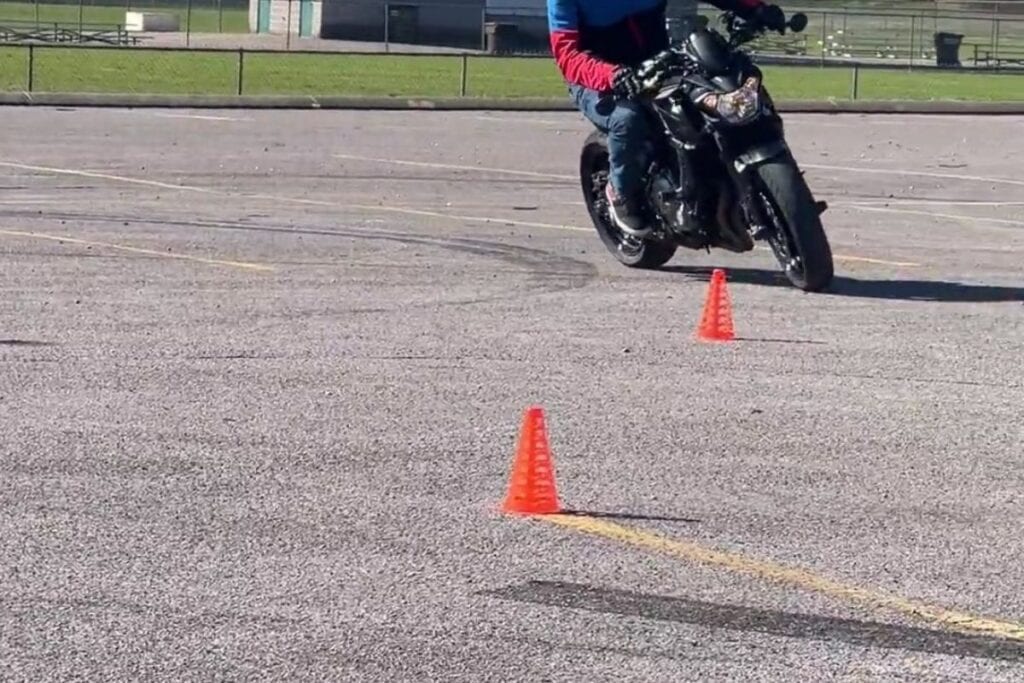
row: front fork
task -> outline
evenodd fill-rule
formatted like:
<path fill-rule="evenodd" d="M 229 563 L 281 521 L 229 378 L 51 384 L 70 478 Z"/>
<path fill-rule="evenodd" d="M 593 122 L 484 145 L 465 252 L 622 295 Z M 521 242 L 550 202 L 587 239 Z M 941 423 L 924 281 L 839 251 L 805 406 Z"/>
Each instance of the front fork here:
<path fill-rule="evenodd" d="M 748 165 L 739 170 L 734 165 L 730 164 L 730 174 L 739 193 L 738 202 L 747 225 L 749 234 L 753 240 L 758 241 L 767 238 L 775 229 L 766 215 L 757 193 L 757 180 L 755 176 L 756 165 Z"/>

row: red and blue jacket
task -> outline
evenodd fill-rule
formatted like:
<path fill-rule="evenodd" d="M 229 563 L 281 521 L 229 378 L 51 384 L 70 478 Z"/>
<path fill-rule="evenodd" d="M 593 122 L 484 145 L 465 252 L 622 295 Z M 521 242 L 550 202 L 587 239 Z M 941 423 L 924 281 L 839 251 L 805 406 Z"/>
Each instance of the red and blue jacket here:
<path fill-rule="evenodd" d="M 668 47 L 668 35 L 666 25 L 666 0 L 547 0 L 547 8 L 550 43 L 553 55 L 566 81 L 599 91 L 610 90 L 615 69 L 622 65 L 635 66 Z M 762 0 L 709 0 L 711 4 L 723 10 L 748 11 L 760 5 Z"/>

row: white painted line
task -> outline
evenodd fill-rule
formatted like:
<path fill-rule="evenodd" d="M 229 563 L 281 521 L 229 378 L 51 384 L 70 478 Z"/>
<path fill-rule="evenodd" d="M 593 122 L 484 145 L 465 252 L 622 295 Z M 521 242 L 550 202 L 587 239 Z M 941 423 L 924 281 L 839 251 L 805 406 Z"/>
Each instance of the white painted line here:
<path fill-rule="evenodd" d="M 79 170 L 41 166 L 31 165 L 12 162 L 0 161 L 0 166 L 41 172 L 53 174 L 85 177 L 164 188 L 212 194 L 223 194 L 216 190 L 135 178 L 131 178 L 109 174 Z"/>
<path fill-rule="evenodd" d="M 836 200 L 829 200 L 829 204 L 833 206 L 850 206 L 854 207 L 869 206 L 881 206 L 892 204 L 914 206 L 957 206 L 986 208 L 991 206 L 996 208 L 1024 206 L 1024 201 L 996 201 L 962 200 L 925 199 L 881 198 L 879 199 L 850 201 Z"/>
<path fill-rule="evenodd" d="M 87 171 L 30 165 L 12 162 L 0 161 L 1 166 L 59 174 L 89 177 L 120 182 L 224 196 L 234 196 L 253 199 L 261 199 L 277 203 L 281 202 L 366 211 L 446 218 L 452 220 L 460 220 L 490 223 L 494 222 L 529 227 L 588 231 L 580 227 L 488 217 L 454 215 L 437 212 L 388 206 L 380 206 L 343 203 L 266 194 L 254 194 L 228 191 L 155 181 Z"/>
<path fill-rule="evenodd" d="M 500 168 L 415 161 L 368 157 L 362 156 L 336 153 L 332 155 L 336 158 L 397 165 L 438 169 L 484 172 L 520 176 L 564 180 L 578 180 L 577 176 L 556 174 Z"/>
<path fill-rule="evenodd" d="M 932 178 L 969 181 L 1018 186 L 1024 186 L 1024 180 L 1019 180 L 995 177 L 931 172 L 905 169 L 887 169 L 859 167 L 840 166 L 800 163 L 803 168 L 867 174 L 927 177 Z"/>
<path fill-rule="evenodd" d="M 169 113 L 151 113 L 152 116 L 163 118 L 172 118 L 187 119 L 209 121 L 234 122 L 246 122 L 254 120 L 250 118 L 240 118 L 223 116 L 187 114 Z"/>
<path fill-rule="evenodd" d="M 582 116 L 577 117 L 571 117 L 567 116 L 566 120 L 558 120 L 538 118 L 519 117 L 513 116 L 506 117 L 478 115 L 473 118 L 491 123 L 517 123 L 564 126 L 582 120 Z M 573 112 L 565 112 L 570 115 Z"/>
<path fill-rule="evenodd" d="M 147 109 L 142 109 L 128 108 L 126 109 L 117 109 L 111 110 L 117 113 L 136 116 L 164 118 L 190 119 L 208 121 L 235 122 L 249 122 L 254 120 L 251 118 L 245 118 L 203 114 L 188 114 L 184 113 L 152 111 Z"/>
<path fill-rule="evenodd" d="M 0 205 L 11 205 L 15 206 L 22 205 L 42 205 L 65 204 L 77 204 L 82 202 L 78 199 L 26 199 L 24 200 L 0 200 Z"/>
<path fill-rule="evenodd" d="M 169 259 L 177 259 L 197 262 L 214 265 L 222 265 L 242 269 L 272 272 L 274 267 L 264 264 L 201 257 L 187 254 L 169 252 L 112 243 L 87 240 L 67 236 L 28 232 L 24 231 L 0 229 L 0 235 L 48 240 L 57 242 L 100 247 L 100 248 L 137 253 Z"/>
<path fill-rule="evenodd" d="M 195 187 L 186 185 L 165 183 L 109 174 L 103 174 L 85 171 L 28 165 L 14 162 L 0 161 L 1 166 L 69 175 L 100 178 L 113 181 L 224 196 L 265 200 L 276 203 L 287 203 L 311 205 L 340 209 L 347 209 L 369 212 L 390 213 L 483 223 L 497 223 L 516 226 L 582 232 L 593 232 L 593 228 L 561 224 L 526 221 L 489 216 L 470 216 L 391 206 L 377 205 L 349 204 L 268 194 L 256 194 Z M 909 262 L 891 261 L 851 255 L 833 254 L 833 258 L 840 261 L 853 261 L 885 265 L 915 267 L 921 264 Z"/>
<path fill-rule="evenodd" d="M 974 216 L 937 212 L 869 206 L 852 207 L 861 211 L 921 216 L 931 218 L 940 218 L 977 224 L 982 223 L 991 223 L 996 225 L 984 226 L 989 229 L 1000 230 L 1009 230 L 1024 237 L 1024 221 Z M 1000 226 L 1014 226 L 1012 228 Z"/>

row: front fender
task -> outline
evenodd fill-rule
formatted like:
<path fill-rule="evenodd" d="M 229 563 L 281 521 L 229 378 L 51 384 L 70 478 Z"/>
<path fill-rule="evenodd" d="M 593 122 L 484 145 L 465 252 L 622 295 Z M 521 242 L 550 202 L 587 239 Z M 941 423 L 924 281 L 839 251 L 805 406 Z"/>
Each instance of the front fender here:
<path fill-rule="evenodd" d="M 748 148 L 734 158 L 733 165 L 737 172 L 741 174 L 752 167 L 790 152 L 788 145 L 784 140 L 775 140 L 769 142 L 759 143 Z"/>

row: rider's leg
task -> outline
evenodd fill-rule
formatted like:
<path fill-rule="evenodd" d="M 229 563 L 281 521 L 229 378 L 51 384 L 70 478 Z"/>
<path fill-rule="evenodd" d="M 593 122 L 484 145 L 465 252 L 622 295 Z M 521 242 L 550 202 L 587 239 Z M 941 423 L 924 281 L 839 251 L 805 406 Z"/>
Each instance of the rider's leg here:
<path fill-rule="evenodd" d="M 642 216 L 641 209 L 643 200 L 641 183 L 644 170 L 643 148 L 646 142 L 647 126 L 640 108 L 632 102 L 616 101 L 613 97 L 574 84 L 570 90 L 577 107 L 594 125 L 607 134 L 610 171 L 608 189 L 609 209 L 615 223 L 625 232 L 635 235 L 643 235 L 649 231 Z"/>

